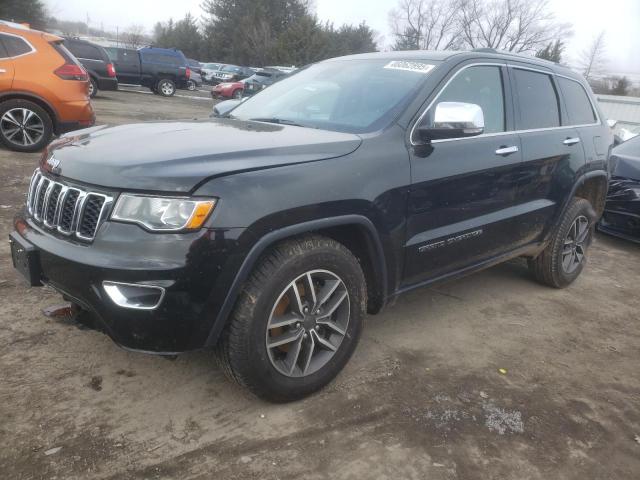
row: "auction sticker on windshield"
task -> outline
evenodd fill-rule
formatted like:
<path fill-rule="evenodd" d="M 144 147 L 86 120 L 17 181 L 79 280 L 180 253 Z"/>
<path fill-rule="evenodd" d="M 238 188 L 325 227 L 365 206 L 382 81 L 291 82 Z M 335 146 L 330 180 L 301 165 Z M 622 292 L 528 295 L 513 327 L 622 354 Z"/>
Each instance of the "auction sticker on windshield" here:
<path fill-rule="evenodd" d="M 411 71 L 425 74 L 431 71 L 434 67 L 434 65 L 417 62 L 405 61 L 390 61 L 384 68 L 389 69 L 394 69 L 398 70 Z"/>

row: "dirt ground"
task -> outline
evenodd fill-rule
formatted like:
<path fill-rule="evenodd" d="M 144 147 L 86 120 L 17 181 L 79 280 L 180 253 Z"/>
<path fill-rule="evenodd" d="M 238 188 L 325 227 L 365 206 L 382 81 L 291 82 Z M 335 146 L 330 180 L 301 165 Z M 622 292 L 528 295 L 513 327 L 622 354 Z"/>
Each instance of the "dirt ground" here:
<path fill-rule="evenodd" d="M 286 405 L 265 404 L 224 379 L 209 351 L 186 354 L 173 360 L 122 351 L 102 334 L 41 315 L 42 308 L 62 303 L 57 293 L 41 288 L 28 288 L 12 269 L 7 241 L 0 241 L 0 477 L 4 479 L 499 479 L 640 479 L 640 247 L 598 234 L 584 275 L 567 290 L 552 290 L 532 282 L 523 261 L 514 261 L 458 281 L 406 294 L 379 315 L 368 318 L 361 343 L 348 367 L 328 388 L 306 400 Z M 203 117 L 209 114 L 212 101 L 182 97 L 166 99 L 139 93 L 104 93 L 95 102 L 99 123 L 116 124 L 154 119 Z M 0 151 L 0 237 L 7 239 L 14 211 L 24 202 L 28 181 L 39 156 Z"/>

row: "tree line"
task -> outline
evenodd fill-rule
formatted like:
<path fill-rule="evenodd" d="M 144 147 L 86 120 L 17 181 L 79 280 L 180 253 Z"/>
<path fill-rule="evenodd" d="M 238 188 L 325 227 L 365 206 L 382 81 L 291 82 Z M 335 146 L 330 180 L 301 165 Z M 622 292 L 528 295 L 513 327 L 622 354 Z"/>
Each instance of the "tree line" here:
<path fill-rule="evenodd" d="M 189 13 L 183 19 L 158 22 L 149 36 L 141 25 L 131 25 L 117 33 L 118 41 L 131 48 L 149 45 L 178 48 L 188 57 L 200 60 L 259 66 L 274 64 L 299 66 L 331 57 L 377 51 L 376 34 L 366 23 L 339 26 L 318 20 L 311 6 L 312 0 L 203 0 L 200 18 Z M 397 5 L 388 13 L 393 50 L 457 50 L 486 48 L 531 55 L 559 63 L 564 62 L 566 42 L 572 34 L 571 24 L 555 19 L 549 0 L 397 0 Z M 85 23 L 61 20 L 49 15 L 42 0 L 0 0 L 0 18 L 30 23 L 34 28 L 56 30 L 69 35 L 75 34 L 114 37 L 114 33 L 91 27 Z M 627 78 L 607 76 L 605 34 L 596 33 L 591 44 L 573 62 L 598 93 L 639 94 Z"/>
<path fill-rule="evenodd" d="M 154 28 L 154 43 L 158 46 L 174 46 L 181 49 L 188 57 L 220 62 L 261 66 L 269 64 L 300 65 L 340 55 L 371 52 L 376 50 L 375 33 L 364 21 L 358 25 L 343 25 L 337 28 L 330 22 L 323 23 L 312 13 L 306 0 L 205 0 L 202 6 L 204 13 L 200 23 L 189 13 L 182 20 L 157 23 Z"/>

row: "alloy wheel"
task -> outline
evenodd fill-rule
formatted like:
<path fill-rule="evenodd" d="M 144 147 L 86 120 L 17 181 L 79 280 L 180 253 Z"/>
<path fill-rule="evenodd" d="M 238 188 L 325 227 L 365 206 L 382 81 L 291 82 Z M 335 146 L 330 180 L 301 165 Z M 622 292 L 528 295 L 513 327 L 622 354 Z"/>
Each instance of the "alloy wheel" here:
<path fill-rule="evenodd" d="M 346 334 L 350 316 L 349 294 L 343 281 L 335 274 L 327 270 L 312 270 L 301 275 L 286 286 L 277 299 L 272 309 L 266 329 L 266 347 L 271 364 L 282 374 L 289 377 L 303 377 L 315 373 L 328 363 L 338 350 Z"/>
<path fill-rule="evenodd" d="M 0 119 L 0 130 L 5 138 L 10 142 L 16 145 L 25 146 L 30 146 L 39 142 L 43 137 L 45 130 L 44 122 L 40 116 L 33 111 L 27 108 L 14 108 L 5 112 Z"/>
<path fill-rule="evenodd" d="M 587 241 L 590 229 L 589 219 L 582 215 L 576 218 L 569 229 L 564 241 L 562 253 L 562 267 L 565 272 L 569 274 L 574 272 L 580 265 L 583 261 L 586 253 Z"/>
<path fill-rule="evenodd" d="M 163 82 L 160 87 L 161 90 L 163 94 L 169 96 L 173 94 L 174 90 L 172 85 L 168 82 Z"/>

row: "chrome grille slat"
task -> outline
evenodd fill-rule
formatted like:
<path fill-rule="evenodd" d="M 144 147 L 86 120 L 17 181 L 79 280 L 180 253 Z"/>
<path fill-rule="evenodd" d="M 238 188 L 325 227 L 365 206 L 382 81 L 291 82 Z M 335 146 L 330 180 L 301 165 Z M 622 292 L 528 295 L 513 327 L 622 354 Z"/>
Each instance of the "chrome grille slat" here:
<path fill-rule="evenodd" d="M 93 240 L 98 229 L 104 220 L 113 201 L 112 197 L 98 192 L 86 191 L 81 188 L 73 187 L 46 177 L 37 169 L 31 178 L 27 199 L 27 210 L 36 222 L 48 229 L 54 230 L 67 236 L 73 235 L 80 240 L 89 241 Z"/>

